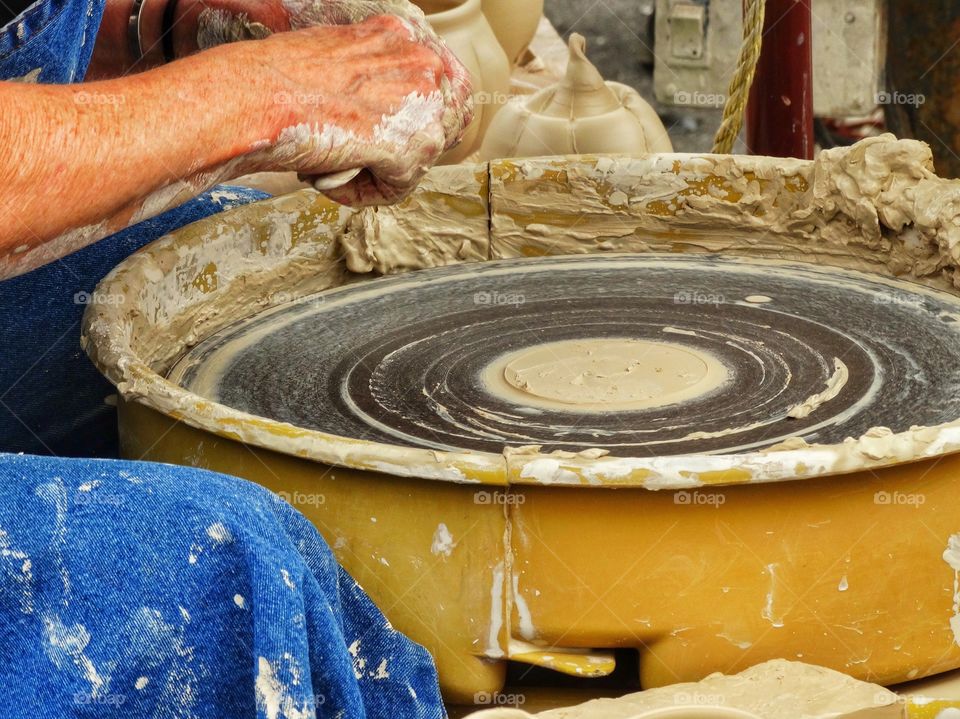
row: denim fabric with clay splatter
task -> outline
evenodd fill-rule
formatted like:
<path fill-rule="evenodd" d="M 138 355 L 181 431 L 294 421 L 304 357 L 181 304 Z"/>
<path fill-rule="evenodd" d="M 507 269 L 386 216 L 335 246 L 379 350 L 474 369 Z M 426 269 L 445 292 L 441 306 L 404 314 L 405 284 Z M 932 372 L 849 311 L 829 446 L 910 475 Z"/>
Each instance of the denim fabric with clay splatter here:
<path fill-rule="evenodd" d="M 126 718 L 401 719 L 438 719 L 444 715 L 430 654 L 394 630 L 354 581 L 342 570 L 312 525 L 279 497 L 251 483 L 208 472 L 158 464 L 0 455 L 0 654 L 0 704 L 4 719 Z"/>

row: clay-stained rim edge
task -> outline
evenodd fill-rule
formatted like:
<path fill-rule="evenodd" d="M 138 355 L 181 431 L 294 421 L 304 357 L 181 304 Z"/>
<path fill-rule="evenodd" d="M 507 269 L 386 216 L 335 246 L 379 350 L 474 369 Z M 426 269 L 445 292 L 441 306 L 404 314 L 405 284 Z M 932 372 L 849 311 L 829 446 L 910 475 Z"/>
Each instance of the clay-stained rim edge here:
<path fill-rule="evenodd" d="M 658 457 L 599 457 L 506 450 L 503 454 L 437 451 L 348 438 L 307 429 L 242 412 L 194 394 L 166 380 L 137 355 L 124 337 L 124 314 L 122 305 L 91 304 L 84 316 L 81 343 L 95 365 L 114 384 L 125 401 L 139 403 L 185 425 L 229 439 L 295 457 L 346 468 L 478 486 L 583 486 L 677 490 L 809 479 L 885 468 L 960 452 L 960 420 L 931 427 L 920 427 L 880 436 L 868 434 L 842 443 L 729 454 L 692 454 Z M 112 295 L 144 276 L 152 254 L 177 244 L 180 230 L 157 239 L 118 265 L 98 285 L 97 294 Z M 666 152 L 660 159 L 688 160 L 702 155 Z M 871 445 L 879 441 L 896 451 L 871 452 Z M 216 224 L 223 215 L 215 215 L 191 226 Z M 281 196 L 256 203 L 269 205 L 290 196 Z M 813 164 L 793 160 L 796 165 Z"/>

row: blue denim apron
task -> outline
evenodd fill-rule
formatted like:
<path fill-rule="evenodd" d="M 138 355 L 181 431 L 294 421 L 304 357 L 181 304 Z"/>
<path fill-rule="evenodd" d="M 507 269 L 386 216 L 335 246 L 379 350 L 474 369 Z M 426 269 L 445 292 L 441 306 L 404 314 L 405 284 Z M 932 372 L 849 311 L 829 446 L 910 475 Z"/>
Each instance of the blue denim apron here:
<path fill-rule="evenodd" d="M 77 300 L 125 256 L 164 233 L 217 212 L 266 197 L 262 192 L 221 187 L 158 217 L 148 220 L 29 274 L 0 283 L 0 621 L 0 715 L 6 719 L 61 719 L 66 717 L 188 719 L 244 718 L 439 719 L 445 715 L 430 654 L 392 629 L 363 591 L 340 567 L 313 526 L 280 498 L 249 482 L 200 470 L 158 464 L 4 454 L 1 450 L 60 455 L 108 455 L 114 451 L 115 415 L 103 399 L 113 392 L 78 347 L 79 321 L 85 306 Z M 42 0 L 0 31 L 0 78 L 59 83 L 81 80 L 88 64 L 105 0 Z"/>

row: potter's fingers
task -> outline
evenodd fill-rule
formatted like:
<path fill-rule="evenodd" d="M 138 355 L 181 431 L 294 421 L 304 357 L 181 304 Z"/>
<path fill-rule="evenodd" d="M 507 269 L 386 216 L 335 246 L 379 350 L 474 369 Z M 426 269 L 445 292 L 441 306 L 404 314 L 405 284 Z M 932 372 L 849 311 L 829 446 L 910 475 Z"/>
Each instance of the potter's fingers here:
<path fill-rule="evenodd" d="M 369 170 L 364 170 L 351 182 L 336 188 L 320 190 L 328 197 L 338 203 L 353 207 L 378 206 L 394 204 L 401 201 L 411 193 L 419 183 L 428 168 L 418 167 L 406 173 L 406 177 L 402 183 L 395 183 L 379 177 Z"/>
<path fill-rule="evenodd" d="M 441 88 L 446 78 L 446 71 L 444 63 L 438 54 L 432 49 L 425 47 L 418 47 L 416 52 L 411 55 L 412 61 L 417 63 L 424 69 L 424 78 L 427 82 L 430 90 L 435 90 Z"/>
<path fill-rule="evenodd" d="M 449 149 L 459 142 L 474 116 L 473 82 L 469 72 L 466 68 L 445 45 L 438 49 L 445 73 L 440 85 L 445 105 L 443 124 L 446 134 L 445 148 Z"/>
<path fill-rule="evenodd" d="M 446 147 L 446 135 L 438 116 L 412 135 L 404 146 L 397 148 L 395 152 L 385 154 L 369 165 L 369 169 L 378 180 L 395 188 L 413 188 L 428 170 L 433 167 Z"/>
<path fill-rule="evenodd" d="M 410 192 L 405 188 L 396 188 L 376 181 L 375 177 L 367 170 L 364 170 L 351 182 L 338 188 L 322 191 L 327 197 L 340 204 L 356 208 L 368 206 L 376 206 L 392 204 L 403 199 Z"/>
<path fill-rule="evenodd" d="M 433 88 L 437 88 L 441 91 L 444 107 L 442 123 L 446 136 L 443 148 L 447 149 L 458 143 L 474 114 L 472 79 L 468 70 L 438 36 L 424 23 L 420 25 L 407 19 L 390 16 L 376 16 L 363 23 L 390 29 L 392 35 L 402 28 L 408 28 L 417 44 L 416 50 L 405 47 L 405 54 L 414 65 L 425 67 L 425 77 Z"/>
<path fill-rule="evenodd" d="M 309 16 L 320 19 L 325 24 L 352 24 L 361 22 L 378 15 L 393 15 L 416 22 L 424 19 L 424 12 L 415 5 L 405 0 L 291 0 L 291 13 L 295 16 Z"/>
<path fill-rule="evenodd" d="M 435 36 L 425 21 L 421 24 L 417 20 L 400 15 L 381 11 L 369 15 L 360 20 L 345 24 L 349 24 L 380 31 L 388 31 L 410 41 L 420 44 L 426 44 L 430 38 Z"/>
<path fill-rule="evenodd" d="M 393 204 L 403 199 L 415 188 L 424 175 L 435 163 L 445 147 L 445 136 L 439 123 L 433 123 L 414 135 L 405 147 L 397 148 L 395 152 L 384 154 L 351 182 L 341 187 L 324 191 L 327 196 L 340 203 L 355 206 Z"/>
<path fill-rule="evenodd" d="M 347 184 L 355 178 L 362 172 L 362 168 L 351 169 L 313 177 L 312 182 L 314 188 L 320 191 L 329 190 L 334 190 Z"/>
<path fill-rule="evenodd" d="M 474 115 L 473 90 L 471 74 L 447 47 L 438 38 L 429 42 L 428 47 L 435 57 L 432 67 L 439 67 L 440 73 L 435 78 L 436 86 L 440 90 L 443 100 L 444 110 L 441 122 L 446 134 L 445 148 L 448 149 L 458 143 Z"/>
<path fill-rule="evenodd" d="M 445 136 L 444 149 L 447 150 L 458 144 L 474 116 L 474 104 L 472 94 L 467 94 L 464 98 L 462 93 L 451 88 L 448 80 L 444 78 L 441 85 L 444 98 L 444 109 L 441 122 Z"/>
<path fill-rule="evenodd" d="M 446 75 L 450 83 L 453 99 L 462 105 L 467 103 L 471 100 L 473 92 L 473 81 L 469 71 L 466 67 L 446 45 L 442 44 L 440 51 L 440 57 L 444 67 Z"/>
<path fill-rule="evenodd" d="M 364 0 L 295 0 L 284 3 L 288 10 L 292 27 L 300 28 L 314 25 L 337 24 L 353 24 L 362 22 L 373 15 L 379 14 L 376 10 L 376 3 L 368 2 Z"/>

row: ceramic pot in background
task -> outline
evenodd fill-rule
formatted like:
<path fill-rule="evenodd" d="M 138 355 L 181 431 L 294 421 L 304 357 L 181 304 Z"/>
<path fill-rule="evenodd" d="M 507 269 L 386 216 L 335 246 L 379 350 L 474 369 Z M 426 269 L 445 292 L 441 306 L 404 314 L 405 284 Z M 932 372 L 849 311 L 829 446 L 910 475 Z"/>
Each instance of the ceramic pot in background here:
<path fill-rule="evenodd" d="M 572 154 L 602 154 L 609 153 L 640 154 L 672 152 L 672 145 L 662 122 L 654 109 L 631 87 L 616 82 L 605 82 L 599 72 L 588 60 L 585 53 L 585 39 L 574 32 L 569 41 L 569 60 L 565 77 L 556 85 L 544 89 L 531 96 L 512 99 L 497 116 L 486 134 L 480 152 L 480 160 Z"/>
<path fill-rule="evenodd" d="M 474 83 L 475 116 L 460 145 L 443 155 L 439 164 L 454 164 L 460 162 L 478 148 L 495 114 L 505 103 L 509 95 L 510 83 L 510 64 L 481 8 L 481 0 L 415 0 L 415 4 L 424 11 L 430 24 L 470 72 Z"/>
<path fill-rule="evenodd" d="M 482 9 L 490 24 L 499 42 L 505 51 L 510 62 L 516 63 L 535 35 L 543 12 L 544 0 L 482 0 Z"/>

